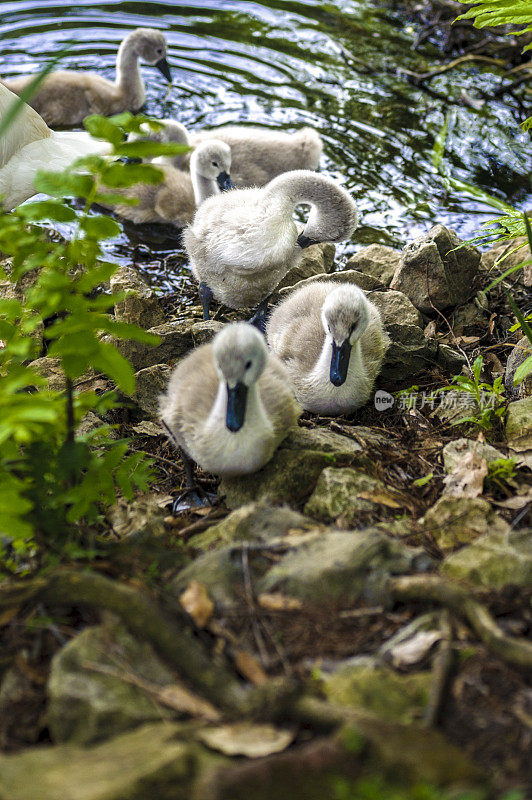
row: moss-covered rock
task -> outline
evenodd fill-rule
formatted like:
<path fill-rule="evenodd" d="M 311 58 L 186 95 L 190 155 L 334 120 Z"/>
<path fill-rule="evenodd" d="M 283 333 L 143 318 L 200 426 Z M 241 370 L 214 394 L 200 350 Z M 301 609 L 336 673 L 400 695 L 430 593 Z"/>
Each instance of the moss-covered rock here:
<path fill-rule="evenodd" d="M 488 532 L 505 535 L 510 531 L 509 524 L 493 511 L 489 503 L 481 498 L 460 498 L 443 496 L 427 512 L 421 522 L 434 538 L 441 550 L 450 551 L 461 545 L 469 544 Z"/>
<path fill-rule="evenodd" d="M 341 515 L 345 521 L 349 523 L 355 521 L 360 512 L 376 510 L 376 502 L 360 497 L 361 493 L 386 492 L 386 486 L 379 480 L 361 471 L 347 467 L 345 468 L 325 468 L 320 475 L 314 491 L 305 506 L 305 513 L 320 519 L 332 521 Z"/>
<path fill-rule="evenodd" d="M 257 582 L 256 587 L 258 593 L 279 591 L 297 597 L 318 602 L 352 601 L 357 599 L 365 590 L 388 575 L 401 573 L 416 567 L 421 553 L 418 549 L 407 547 L 371 528 L 360 531 L 328 531 L 309 541 L 304 542 L 295 550 L 288 553 Z"/>
<path fill-rule="evenodd" d="M 484 442 L 475 441 L 465 438 L 462 438 L 452 441 L 445 445 L 442 452 L 445 472 L 450 473 L 455 469 L 462 458 L 468 453 L 473 452 L 485 459 L 488 464 L 494 460 L 504 458 L 504 454 L 492 446 Z"/>
<path fill-rule="evenodd" d="M 389 285 L 400 262 L 400 252 L 392 248 L 379 244 L 372 244 L 363 248 L 347 260 L 346 265 L 346 270 L 357 270 L 374 277 L 378 279 L 385 285 Z"/>
<path fill-rule="evenodd" d="M 158 413 L 159 396 L 166 390 L 171 372 L 171 368 L 165 364 L 158 364 L 143 369 L 135 373 L 136 386 L 135 393 L 133 397 L 138 406 L 147 414 L 152 417 L 157 417 Z"/>
<path fill-rule="evenodd" d="M 400 324 L 421 326 L 423 322 L 422 316 L 409 299 L 404 293 L 390 289 L 386 291 L 376 291 L 371 294 L 371 300 L 377 307 L 381 313 L 385 325 L 392 324 L 400 322 Z"/>
<path fill-rule="evenodd" d="M 331 243 L 320 243 L 310 246 L 303 251 L 302 257 L 297 266 L 290 270 L 280 283 L 278 289 L 285 287 L 291 287 L 305 279 L 311 279 L 317 275 L 330 273 L 334 266 L 335 245 Z"/>
<path fill-rule="evenodd" d="M 156 294 L 142 279 L 135 269 L 128 267 L 122 267 L 110 278 L 110 289 L 116 293 L 126 293 L 126 297 L 122 300 L 115 304 L 115 316 L 119 319 L 131 324 L 135 324 L 145 329 L 164 324 L 164 315 L 159 298 Z"/>
<path fill-rule="evenodd" d="M 153 700 L 135 681 L 161 687 L 173 683 L 174 678 L 147 643 L 136 640 L 119 623 L 86 628 L 57 653 L 52 661 L 48 687 L 48 718 L 51 735 L 55 742 L 90 743 L 110 737 L 148 721 L 160 719 L 162 711 Z"/>
<path fill-rule="evenodd" d="M 500 589 L 506 585 L 528 587 L 532 586 L 532 530 L 513 531 L 509 534 L 490 534 L 482 537 L 472 544 L 449 556 L 443 561 L 440 570 L 443 574 L 487 588 Z"/>
<path fill-rule="evenodd" d="M 358 657 L 342 665 L 331 674 L 323 676 L 323 688 L 328 699 L 337 705 L 353 707 L 369 711 L 381 718 L 404 723 L 409 723 L 420 718 L 428 700 L 432 677 L 430 671 L 405 674 L 399 674 L 389 667 L 379 663 L 372 657 Z"/>

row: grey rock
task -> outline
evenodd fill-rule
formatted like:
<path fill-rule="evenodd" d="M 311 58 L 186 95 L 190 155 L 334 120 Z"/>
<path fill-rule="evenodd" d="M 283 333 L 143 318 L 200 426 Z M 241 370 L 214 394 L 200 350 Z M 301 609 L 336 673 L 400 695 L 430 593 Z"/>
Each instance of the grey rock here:
<path fill-rule="evenodd" d="M 433 306 L 440 310 L 460 305 L 467 301 L 474 292 L 474 282 L 479 269 L 481 253 L 475 248 L 467 244 L 457 250 L 462 243 L 455 233 L 438 224 L 427 233 L 405 247 L 401 256 L 400 263 L 390 284 L 391 288 L 404 292 L 421 312 L 430 314 L 434 313 Z"/>
<path fill-rule="evenodd" d="M 138 406 L 151 417 L 157 417 L 158 411 L 159 396 L 166 390 L 170 376 L 172 371 L 170 367 L 165 364 L 158 364 L 142 369 L 135 373 L 136 387 L 133 397 Z"/>
<path fill-rule="evenodd" d="M 469 392 L 457 390 L 453 390 L 439 394 L 436 403 L 432 416 L 447 424 L 457 424 L 461 419 L 469 417 L 479 412 L 479 408 L 473 395 Z"/>
<path fill-rule="evenodd" d="M 54 357 L 43 356 L 31 362 L 30 367 L 42 377 L 46 379 L 47 384 L 47 388 L 53 391 L 64 391 L 66 386 L 65 376 L 61 366 L 61 359 Z"/>
<path fill-rule="evenodd" d="M 228 507 L 232 509 L 256 500 L 265 500 L 276 505 L 287 503 L 291 504 L 302 502 L 312 491 L 321 472 L 326 466 L 354 464 L 362 466 L 370 463 L 358 442 L 322 428 L 310 429 L 295 428 L 282 443 L 270 461 L 259 471 L 250 475 L 231 478 L 223 478 L 219 487 L 219 493 Z"/>
<path fill-rule="evenodd" d="M 348 270 L 335 272 L 328 274 L 317 274 L 280 289 L 278 293 L 281 299 L 291 292 L 303 287 L 318 280 L 321 282 L 340 283 L 350 283 L 356 285 L 364 291 L 370 291 L 378 289 L 385 289 L 384 284 L 376 278 L 356 270 Z"/>
<path fill-rule="evenodd" d="M 431 534 L 440 549 L 446 553 L 462 545 L 471 543 L 483 535 L 489 532 L 503 536 L 508 534 L 510 530 L 508 523 L 501 517 L 495 513 L 488 502 L 480 497 L 474 498 L 462 498 L 442 496 L 426 513 L 424 517 L 420 522 Z"/>
<path fill-rule="evenodd" d="M 225 546 L 199 556 L 179 573 L 172 581 L 169 587 L 170 593 L 178 597 L 185 591 L 191 581 L 197 581 L 204 586 L 212 600 L 220 607 L 231 606 L 240 597 L 244 597 L 244 577 L 241 542 Z M 264 572 L 268 565 L 260 553 L 255 557 L 249 555 L 249 563 L 251 574 Z"/>
<path fill-rule="evenodd" d="M 173 684 L 174 678 L 147 643 L 137 641 L 119 623 L 86 628 L 57 653 L 52 660 L 48 688 L 48 720 L 53 742 L 87 744 L 113 736 L 147 721 L 161 719 L 161 710 L 148 694 L 130 681 L 123 679 L 131 676 L 152 686 L 158 687 Z M 103 671 L 91 669 L 92 664 Z M 106 669 L 115 674 L 103 674 Z"/>
<path fill-rule="evenodd" d="M 400 381 L 411 378 L 434 366 L 437 358 L 438 348 L 436 341 L 425 337 L 422 329 L 416 325 L 397 323 L 387 324 L 387 331 L 393 341 L 387 351 L 384 364 L 381 373 L 381 380 Z"/>
<path fill-rule="evenodd" d="M 157 495 L 146 495 L 135 498 L 132 502 L 123 498 L 106 510 L 106 517 L 112 527 L 114 534 L 121 539 L 128 539 L 140 541 L 146 541 L 162 537 L 166 532 L 164 521 L 166 514 L 159 504 Z"/>
<path fill-rule="evenodd" d="M 472 544 L 448 556 L 441 565 L 440 570 L 444 575 L 460 580 L 466 580 L 475 585 L 497 589 L 509 585 L 528 587 L 532 584 L 532 530 L 515 531 L 508 534 L 492 533 L 482 537 Z"/>
<path fill-rule="evenodd" d="M 386 487 L 381 481 L 353 468 L 348 467 L 344 468 L 325 468 L 320 475 L 315 489 L 305 506 L 305 514 L 327 521 L 332 521 L 341 515 L 344 522 L 351 523 L 355 521 L 361 512 L 375 511 L 378 506 L 370 500 L 359 497 L 361 492 L 386 492 Z"/>
<path fill-rule="evenodd" d="M 213 320 L 203 321 L 194 323 L 191 328 L 191 332 L 193 344 L 196 347 L 207 343 L 224 327 L 224 323 Z"/>
<path fill-rule="evenodd" d="M 337 531 L 326 532 L 311 540 L 303 543 L 296 549 L 288 553 L 256 583 L 257 593 L 277 591 L 300 598 L 317 602 L 355 601 L 366 591 L 373 591 L 376 577 L 383 583 L 387 575 L 403 573 L 414 568 L 421 550 L 407 547 L 371 528 L 366 530 L 341 532 Z"/>
<path fill-rule="evenodd" d="M 444 448 L 442 452 L 445 472 L 451 473 L 456 467 L 465 454 L 469 452 L 475 452 L 489 463 L 496 459 L 505 458 L 504 454 L 492 446 L 486 443 L 470 440 L 466 438 L 461 438 L 448 443 Z"/>
<path fill-rule="evenodd" d="M 525 335 L 517 343 L 510 353 L 507 361 L 505 373 L 505 386 L 508 397 L 524 397 L 532 395 L 532 370 L 528 376 L 515 387 L 513 382 L 515 373 L 518 367 L 528 358 L 532 356 L 532 345 Z"/>
<path fill-rule="evenodd" d="M 115 343 L 120 353 L 129 360 L 136 371 L 158 364 L 174 364 L 194 347 L 193 330 L 194 326 L 188 321 L 182 322 L 172 322 L 150 328 L 148 332 L 160 337 L 160 344 L 152 345 L 132 340 L 120 340 Z"/>
<path fill-rule="evenodd" d="M 335 253 L 335 245 L 331 243 L 320 243 L 304 249 L 302 258 L 298 265 L 289 271 L 277 288 L 290 287 L 304 279 L 307 279 L 319 274 L 328 273 L 333 269 Z"/>
<path fill-rule="evenodd" d="M 422 326 L 423 320 L 421 313 L 415 307 L 406 295 L 401 292 L 393 290 L 389 290 L 384 292 L 380 291 L 372 292 L 370 299 L 377 307 L 381 313 L 385 325 L 396 324 Z"/>
<path fill-rule="evenodd" d="M 399 264 L 400 258 L 400 253 L 392 248 L 379 244 L 372 244 L 359 251 L 347 260 L 346 265 L 346 270 L 356 270 L 377 278 L 382 283 L 388 287 Z"/>
<path fill-rule="evenodd" d="M 284 536 L 292 529 L 309 530 L 315 527 L 315 522 L 285 506 L 277 507 L 264 502 L 247 504 L 235 510 L 220 522 L 210 527 L 205 531 L 190 538 L 189 545 L 195 549 L 202 551 L 233 542 L 248 541 L 267 541 Z"/>
<path fill-rule="evenodd" d="M 146 329 L 162 324 L 164 320 L 164 316 L 159 299 L 152 289 L 146 284 L 134 269 L 127 267 L 121 267 L 110 280 L 110 287 L 113 293 L 126 292 L 127 296 L 115 305 L 115 316 L 123 321 L 134 324 Z"/>
<path fill-rule="evenodd" d="M 506 435 L 512 456 L 516 458 L 518 465 L 527 466 L 532 470 L 532 395 L 513 402 L 509 404 L 506 425 Z"/>
<path fill-rule="evenodd" d="M 56 800 L 60 798 L 76 800 L 118 800 L 163 797 L 175 800 L 188 800 L 190 793 L 189 779 L 191 775 L 194 756 L 191 745 L 177 739 L 180 727 L 165 721 L 143 726 L 137 730 L 120 735 L 110 741 L 89 748 L 64 745 L 53 747 L 40 746 L 11 755 L 0 755 L 0 796 L 5 800 Z"/>

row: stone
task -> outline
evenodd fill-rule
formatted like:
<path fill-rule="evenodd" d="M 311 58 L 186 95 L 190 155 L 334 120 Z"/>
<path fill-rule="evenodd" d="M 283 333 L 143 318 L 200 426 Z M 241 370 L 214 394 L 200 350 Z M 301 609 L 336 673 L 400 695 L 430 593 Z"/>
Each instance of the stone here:
<path fill-rule="evenodd" d="M 160 720 L 162 711 L 151 696 L 128 679 L 132 676 L 136 680 L 158 688 L 175 683 L 174 677 L 158 658 L 149 644 L 135 640 L 124 627 L 117 623 L 86 628 L 71 640 L 52 659 L 48 688 L 48 724 L 54 743 L 68 742 L 85 745 L 107 738 L 151 720 Z M 92 670 L 90 665 L 94 665 L 103 671 Z"/>
<path fill-rule="evenodd" d="M 504 535 L 508 534 L 510 528 L 507 522 L 494 512 L 489 503 L 481 498 L 460 498 L 443 496 L 426 513 L 420 522 L 431 534 L 439 548 L 444 552 L 456 549 L 460 545 L 469 544 L 488 532 Z"/>
<path fill-rule="evenodd" d="M 442 310 L 464 304 L 473 295 L 481 257 L 480 251 L 470 245 L 464 245 L 455 233 L 440 225 L 436 225 L 425 235 L 408 244 L 402 252 L 399 265 L 390 284 L 391 288 L 404 292 L 421 312 L 428 314 L 434 314 L 434 308 Z"/>
<path fill-rule="evenodd" d="M 288 437 L 283 441 L 271 460 L 259 471 L 250 475 L 222 479 L 219 488 L 219 495 L 224 498 L 225 504 L 232 509 L 256 500 L 265 500 L 275 505 L 286 503 L 293 505 L 303 501 L 313 490 L 320 473 L 327 466 L 351 464 L 355 463 L 360 466 L 369 465 L 369 460 L 359 443 L 349 438 L 322 428 L 307 429 L 295 428 Z"/>
<path fill-rule="evenodd" d="M 47 384 L 47 388 L 53 391 L 64 391 L 66 387 L 65 375 L 61 366 L 61 362 L 60 358 L 44 356 L 31 362 L 30 367 L 42 377 L 46 379 Z"/>
<path fill-rule="evenodd" d="M 527 243 L 527 237 L 523 236 L 503 242 L 496 243 L 490 250 L 482 254 L 482 259 L 481 264 L 482 268 L 490 272 L 490 278 L 493 279 L 507 270 L 532 258 L 532 254 L 530 248 Z M 512 279 L 516 278 L 526 287 L 532 287 L 532 264 L 528 263 L 522 270 L 517 271 L 512 274 Z M 501 262 L 496 265 L 495 262 L 499 260 Z M 520 249 L 515 250 L 516 246 Z"/>
<path fill-rule="evenodd" d="M 385 359 L 380 375 L 384 381 L 404 381 L 414 377 L 424 371 L 433 367 L 437 362 L 438 345 L 435 340 L 426 338 L 421 328 L 417 325 L 394 323 L 386 326 L 389 335 L 392 341 L 387 351 Z"/>
<path fill-rule="evenodd" d="M 157 364 L 135 372 L 136 389 L 133 398 L 137 404 L 145 413 L 154 418 L 158 416 L 159 400 L 159 396 L 166 390 L 170 376 L 172 371 L 170 367 L 165 364 Z"/>
<path fill-rule="evenodd" d="M 303 250 L 302 258 L 298 265 L 289 271 L 280 283 L 276 291 L 283 287 L 291 287 L 304 279 L 312 278 L 313 276 L 330 273 L 334 266 L 335 245 L 331 243 L 319 243 L 308 247 Z"/>
<path fill-rule="evenodd" d="M 372 244 L 360 250 L 348 259 L 345 266 L 346 270 L 356 270 L 374 277 L 381 281 L 385 285 L 388 287 L 400 262 L 400 253 L 396 250 L 390 247 L 379 244 Z"/>
<path fill-rule="evenodd" d="M 470 417 L 480 412 L 473 393 L 465 391 L 457 390 L 439 393 L 432 416 L 444 423 L 449 424 L 457 424 L 461 419 Z"/>
<path fill-rule="evenodd" d="M 122 267 L 110 278 L 110 288 L 113 293 L 126 293 L 126 297 L 115 304 L 114 310 L 116 318 L 128 323 L 135 324 L 145 329 L 160 325 L 164 322 L 164 314 L 159 299 L 155 293 L 142 279 L 135 269 L 128 267 Z"/>
<path fill-rule="evenodd" d="M 202 551 L 233 542 L 250 541 L 267 541 L 287 535 L 291 529 L 309 530 L 316 526 L 313 521 L 285 506 L 273 506 L 265 502 L 247 504 L 235 510 L 220 522 L 210 527 L 205 531 L 190 538 L 188 544 L 196 550 Z"/>
<path fill-rule="evenodd" d="M 149 329 L 148 332 L 159 337 L 160 341 L 156 346 L 132 340 L 119 340 L 115 342 L 117 348 L 124 357 L 129 360 L 135 371 L 158 364 L 174 364 L 194 347 L 193 326 L 189 320 L 179 322 L 169 322 Z"/>
<path fill-rule="evenodd" d="M 187 588 L 191 581 L 196 581 L 203 586 L 214 603 L 222 608 L 233 605 L 237 598 L 244 597 L 244 574 L 242 560 L 242 541 L 232 545 L 227 545 L 201 555 L 179 572 L 171 582 L 169 588 L 169 592 L 178 598 Z M 254 575 L 256 571 L 260 574 L 266 570 L 268 565 L 261 553 L 248 552 L 249 566 Z"/>
<path fill-rule="evenodd" d="M 413 570 L 420 561 L 421 549 L 408 547 L 380 533 L 373 528 L 356 531 L 327 531 L 316 537 L 300 544 L 298 548 L 289 552 L 259 580 L 255 584 L 256 593 L 278 592 L 318 603 L 329 602 L 353 602 L 365 592 L 375 592 L 375 581 L 385 582 L 387 576 Z"/>
<path fill-rule="evenodd" d="M 532 345 L 525 335 L 517 343 L 510 353 L 507 361 L 505 373 L 505 386 L 508 398 L 516 397 L 517 398 L 521 397 L 532 396 L 532 368 L 527 377 L 514 387 L 514 376 L 517 369 L 525 360 L 532 356 Z"/>
<path fill-rule="evenodd" d="M 140 542 L 159 538 L 165 535 L 166 531 L 164 520 L 166 513 L 159 503 L 158 495 L 147 495 L 134 498 L 133 502 L 122 498 L 107 509 L 106 517 L 113 529 L 113 533 L 121 539 L 128 539 Z"/>
<path fill-rule="evenodd" d="M 378 289 L 385 289 L 384 285 L 378 279 L 357 270 L 350 270 L 346 271 L 340 271 L 327 274 L 326 273 L 314 275 L 308 278 L 301 280 L 294 284 L 280 289 L 278 293 L 281 299 L 291 292 L 296 290 L 316 281 L 330 283 L 348 283 L 353 284 L 365 291 L 370 291 Z"/>
<path fill-rule="evenodd" d="M 422 326 L 423 320 L 421 313 L 415 307 L 406 295 L 401 292 L 392 290 L 386 291 L 378 291 L 372 292 L 370 299 L 377 307 L 381 313 L 383 321 L 386 327 L 390 324 L 399 323 L 405 325 L 411 325 Z"/>
<path fill-rule="evenodd" d="M 440 571 L 445 575 L 458 580 L 466 580 L 475 585 L 499 590 L 507 585 L 529 588 L 532 584 L 532 529 L 522 529 L 508 534 L 493 533 L 483 536 L 473 543 L 448 556 L 440 566 Z"/>
<path fill-rule="evenodd" d="M 516 459 L 518 464 L 527 466 L 532 469 L 532 396 L 520 399 L 509 404 L 505 431 L 511 453 Z"/>
<path fill-rule="evenodd" d="M 461 438 L 450 442 L 444 447 L 442 452 L 445 472 L 449 473 L 453 472 L 464 455 L 469 452 L 473 452 L 486 460 L 488 464 L 497 459 L 505 458 L 504 454 L 494 447 L 484 442 L 475 441 L 465 438 Z"/>
<path fill-rule="evenodd" d="M 166 721 L 145 725 L 135 731 L 122 734 L 109 741 L 89 748 L 66 745 L 51 747 L 40 746 L 10 755 L 0 755 L 0 797 L 4 800 L 55 800 L 59 798 L 77 800 L 124 800 L 128 798 L 172 798 L 176 800 L 188 800 L 195 759 L 194 747 L 175 738 L 181 727 Z"/>
<path fill-rule="evenodd" d="M 390 668 L 371 657 L 362 656 L 347 661 L 331 674 L 322 675 L 322 686 L 326 696 L 333 704 L 344 707 L 349 706 L 366 710 L 384 719 L 408 724 L 420 719 L 428 700 L 432 679 L 431 671 L 427 671 L 400 675 Z"/>
<path fill-rule="evenodd" d="M 224 323 L 219 322 L 215 320 L 207 320 L 205 321 L 197 322 L 192 325 L 191 330 L 192 339 L 194 348 L 207 343 L 224 327 Z"/>
<path fill-rule="evenodd" d="M 332 521 L 341 515 L 344 522 L 349 523 L 355 522 L 361 512 L 375 511 L 378 505 L 370 500 L 359 497 L 361 492 L 386 492 L 386 487 L 381 481 L 353 468 L 325 468 L 320 475 L 315 489 L 305 506 L 304 510 L 306 514 L 327 521 Z"/>

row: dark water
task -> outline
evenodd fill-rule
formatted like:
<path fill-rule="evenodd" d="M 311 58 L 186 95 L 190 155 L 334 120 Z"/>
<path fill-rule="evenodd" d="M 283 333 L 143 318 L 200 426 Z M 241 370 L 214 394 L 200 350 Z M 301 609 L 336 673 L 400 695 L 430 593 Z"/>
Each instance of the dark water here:
<path fill-rule="evenodd" d="M 486 102 L 478 108 L 457 104 L 449 106 L 444 97 L 457 101 L 464 92 L 474 101 L 479 99 L 479 90 L 489 93 L 500 85 L 502 73 L 497 67 L 469 64 L 432 80 L 429 86 L 443 97 L 437 98 L 409 83 L 400 68 L 423 72 L 441 63 L 441 55 L 430 41 L 419 53 L 411 49 L 418 28 L 404 13 L 372 0 L 324 2 L 314 0 L 259 2 L 197 0 L 193 3 L 82 0 L 71 7 L 53 0 L 0 1 L 0 72 L 6 77 L 37 70 L 67 42 L 72 42 L 71 52 L 62 60 L 61 67 L 97 70 L 112 79 L 117 46 L 126 32 L 139 25 L 162 29 L 167 38 L 175 88 L 166 102 L 164 80 L 153 68 L 143 67 L 148 93 L 147 112 L 156 116 L 175 117 L 192 129 L 228 123 L 250 123 L 289 130 L 305 124 L 316 127 L 326 143 L 322 169 L 344 183 L 357 199 L 363 222 L 352 243 L 343 249 L 348 251 L 375 241 L 399 247 L 437 222 L 448 224 L 464 237 L 471 234 L 482 222 L 498 214 L 468 194 L 447 193 L 430 157 L 434 143 L 450 107 L 449 132 L 443 165 L 454 177 L 473 184 L 517 207 L 531 206 L 530 174 L 532 163 L 528 134 L 520 132 L 517 110 L 499 101 Z M 122 261 L 149 260 L 149 248 L 145 243 L 133 249 L 126 234 L 112 253 Z"/>

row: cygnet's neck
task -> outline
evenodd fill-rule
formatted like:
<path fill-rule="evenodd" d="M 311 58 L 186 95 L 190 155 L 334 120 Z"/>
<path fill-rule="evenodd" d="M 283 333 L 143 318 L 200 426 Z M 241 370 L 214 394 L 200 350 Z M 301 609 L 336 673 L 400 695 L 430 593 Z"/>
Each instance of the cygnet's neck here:
<path fill-rule="evenodd" d="M 134 42 L 127 36 L 119 46 L 116 64 L 116 73 L 115 84 L 133 110 L 140 108 L 144 104 L 146 97 L 144 84 L 140 70 L 139 63 L 139 57 L 135 50 Z"/>
<path fill-rule="evenodd" d="M 220 191 L 216 181 L 205 177 L 198 173 L 194 159 L 191 163 L 191 178 L 193 186 L 195 202 L 196 207 L 198 208 L 204 200 L 216 194 Z"/>
<path fill-rule="evenodd" d="M 256 381 L 248 389 L 246 401 L 246 407 L 244 423 L 241 429 L 233 435 L 252 433 L 256 435 L 271 428 L 258 390 Z M 221 426 L 227 431 L 226 425 L 227 407 L 227 387 L 224 381 L 220 379 L 217 395 L 206 424 L 207 429 L 215 430 Z"/>

